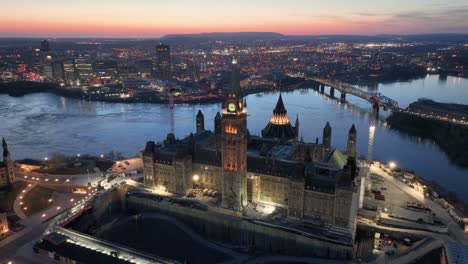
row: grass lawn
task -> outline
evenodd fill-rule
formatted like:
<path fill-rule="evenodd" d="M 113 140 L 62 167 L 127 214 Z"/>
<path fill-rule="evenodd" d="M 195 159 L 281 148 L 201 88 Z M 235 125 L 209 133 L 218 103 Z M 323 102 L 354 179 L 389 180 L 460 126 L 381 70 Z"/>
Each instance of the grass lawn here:
<path fill-rule="evenodd" d="M 52 205 L 48 200 L 52 198 L 53 194 L 55 191 L 50 189 L 39 186 L 36 186 L 36 187 L 27 193 L 23 200 L 24 202 L 23 206 L 21 207 L 27 207 L 27 210 L 23 210 L 24 213 L 28 216 L 40 211 Z"/>
<path fill-rule="evenodd" d="M 8 212 L 13 210 L 13 204 L 16 197 L 22 190 L 26 188 L 28 183 L 22 181 L 14 182 L 11 186 L 4 188 L 3 187 L 0 191 L 0 211 L 4 211 Z"/>

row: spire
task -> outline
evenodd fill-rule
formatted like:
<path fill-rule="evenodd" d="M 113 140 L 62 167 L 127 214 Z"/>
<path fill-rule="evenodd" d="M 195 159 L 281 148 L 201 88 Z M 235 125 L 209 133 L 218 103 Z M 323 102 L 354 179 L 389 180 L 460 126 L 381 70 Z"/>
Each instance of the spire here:
<path fill-rule="evenodd" d="M 3 156 L 4 158 L 8 156 L 9 156 L 9 152 L 7 144 L 5 139 L 3 136 L 2 142 L 3 152 Z"/>
<path fill-rule="evenodd" d="M 356 158 L 357 153 L 356 146 L 357 135 L 355 125 L 353 124 L 349 131 L 348 135 L 347 152 L 347 156 L 349 157 Z"/>
<path fill-rule="evenodd" d="M 294 128 L 295 128 L 296 135 L 295 139 L 297 142 L 299 135 L 299 120 L 298 115 L 296 115 L 296 119 Z"/>
<path fill-rule="evenodd" d="M 215 134 L 216 134 L 220 135 L 222 130 L 222 118 L 220 112 L 217 112 L 217 113 L 214 119 L 214 128 Z"/>
<path fill-rule="evenodd" d="M 287 112 L 284 105 L 282 98 L 282 94 L 280 92 L 280 95 L 278 99 L 277 103 L 273 111 L 274 114 L 286 114 Z"/>
<path fill-rule="evenodd" d="M 262 131 L 262 136 L 268 138 L 279 138 L 288 140 L 293 139 L 297 141 L 299 132 L 298 134 L 299 124 L 298 119 L 296 119 L 296 123 L 294 127 L 292 125 L 288 116 L 287 115 L 287 111 L 285 107 L 283 101 L 281 93 L 276 104 L 274 110 L 273 108 L 273 113 L 268 124 Z"/>
<path fill-rule="evenodd" d="M 323 130 L 323 134 L 322 143 L 324 147 L 325 152 L 327 153 L 330 151 L 331 147 L 331 139 L 332 129 L 329 123 L 330 122 L 327 122 Z"/>
<path fill-rule="evenodd" d="M 308 146 L 305 154 L 304 159 L 304 160 L 306 163 L 310 163 L 312 161 L 310 149 Z"/>
<path fill-rule="evenodd" d="M 233 58 L 231 66 L 231 79 L 230 88 L 238 97 L 242 97 L 242 93 L 240 85 L 240 72 L 238 63 L 236 58 Z"/>
<path fill-rule="evenodd" d="M 203 113 L 199 110 L 196 117 L 196 129 L 197 133 L 201 132 L 205 130 L 204 121 L 204 117 Z"/>

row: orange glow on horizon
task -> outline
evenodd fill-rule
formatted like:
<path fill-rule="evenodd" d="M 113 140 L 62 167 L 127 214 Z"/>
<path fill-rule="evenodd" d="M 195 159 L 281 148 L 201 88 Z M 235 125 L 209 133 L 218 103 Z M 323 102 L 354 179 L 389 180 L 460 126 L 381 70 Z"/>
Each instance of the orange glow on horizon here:
<path fill-rule="evenodd" d="M 128 1 L 124 0 L 101 1 L 89 0 L 71 1 L 49 0 L 38 1 L 28 0 L 4 1 L 0 21 L 0 36 L 75 37 L 99 36 L 130 37 L 154 37 L 174 33 L 224 32 L 242 32 L 251 31 L 275 32 L 292 35 L 321 34 L 400 34 L 423 33 L 468 33 L 468 21 L 466 17 L 467 4 L 460 0 L 445 1 L 442 5 L 438 0 L 402 0 L 386 1 L 364 0 L 335 0 L 323 1 L 301 0 L 280 1 L 264 0 L 241 0 L 231 1 L 209 0 L 173 0 L 169 1 L 143 0 Z"/>
<path fill-rule="evenodd" d="M 352 34 L 365 34 L 390 33 L 395 28 L 386 28 L 379 24 L 372 21 L 366 21 L 370 23 L 354 23 L 345 19 L 327 20 L 316 20 L 312 19 L 304 21 L 295 21 L 298 23 L 287 22 L 280 24 L 275 23 L 250 25 L 234 24 L 224 24 L 220 23 L 215 25 L 211 24 L 203 23 L 188 25 L 152 25 L 144 24 L 94 23 L 64 23 L 37 21 L 26 21 L 18 19 L 5 19 L 0 18 L 0 32 L 5 32 L 18 35 L 28 35 L 26 34 L 49 36 L 71 36 L 75 35 L 82 36 L 94 35 L 113 36 L 117 37 L 134 36 L 157 37 L 168 34 L 190 34 L 206 32 L 276 32 L 291 35 Z"/>

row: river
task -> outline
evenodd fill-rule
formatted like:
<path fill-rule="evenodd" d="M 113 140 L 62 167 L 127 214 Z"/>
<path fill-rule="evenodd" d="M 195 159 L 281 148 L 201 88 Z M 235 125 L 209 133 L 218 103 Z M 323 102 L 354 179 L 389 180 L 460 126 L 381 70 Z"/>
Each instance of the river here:
<path fill-rule="evenodd" d="M 19 97 L 0 95 L 0 136 L 4 136 L 9 144 L 13 157 L 17 159 L 29 157 L 34 158 L 44 158 L 57 152 L 73 154 L 83 153 L 104 154 L 112 150 L 118 151 L 127 156 L 134 156 L 143 148 L 147 140 L 161 141 L 169 131 L 170 118 L 168 106 L 142 103 L 134 104 L 94 102 L 66 98 L 46 93 L 38 93 Z M 300 135 L 306 141 L 314 141 L 317 136 L 321 141 L 323 125 L 329 120 L 332 128 L 332 146 L 345 150 L 347 133 L 350 127 L 354 122 L 358 133 L 358 151 L 360 156 L 366 156 L 368 151 L 369 128 L 371 122 L 370 103 L 358 98 L 347 95 L 348 104 L 342 104 L 318 93 L 312 89 L 283 93 L 284 102 L 292 121 L 298 114 L 300 122 Z M 400 166 L 411 169 L 426 179 L 436 181 L 448 190 L 456 192 L 463 200 L 468 201 L 466 189 L 468 185 L 468 169 L 461 168 L 451 163 L 443 151 L 433 142 L 412 137 L 389 128 L 382 119 L 389 114 L 381 110 L 380 116 L 375 125 L 373 148 L 373 158 L 382 161 L 394 161 Z M 429 75 L 424 78 L 405 82 L 381 84 L 377 87 L 363 88 L 378 91 L 395 100 L 403 107 L 421 97 L 430 98 L 440 101 L 468 104 L 468 79 L 449 77 L 441 81 L 437 75 Z M 183 137 L 195 130 L 195 115 L 200 108 L 205 116 L 206 129 L 213 129 L 213 119 L 221 104 L 208 104 L 206 105 L 176 105 L 175 110 L 175 133 L 177 137 Z M 248 126 L 251 134 L 260 134 L 261 129 L 267 124 L 278 97 L 278 93 L 248 95 L 247 97 L 248 111 Z M 339 93 L 335 92 L 335 96 L 339 98 Z"/>

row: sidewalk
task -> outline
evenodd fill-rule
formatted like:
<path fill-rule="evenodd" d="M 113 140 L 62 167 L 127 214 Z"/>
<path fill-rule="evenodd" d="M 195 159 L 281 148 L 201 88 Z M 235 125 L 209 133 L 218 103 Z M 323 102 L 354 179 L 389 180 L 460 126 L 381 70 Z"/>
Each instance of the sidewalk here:
<path fill-rule="evenodd" d="M 21 198 L 24 198 L 28 192 L 32 190 L 33 188 L 37 186 L 37 183 L 31 183 L 31 186 L 27 186 L 25 189 L 25 192 L 21 192 L 15 199 L 13 208 L 16 215 L 21 219 L 26 219 L 27 217 L 24 213 L 22 209 L 20 203 L 24 200 Z"/>

